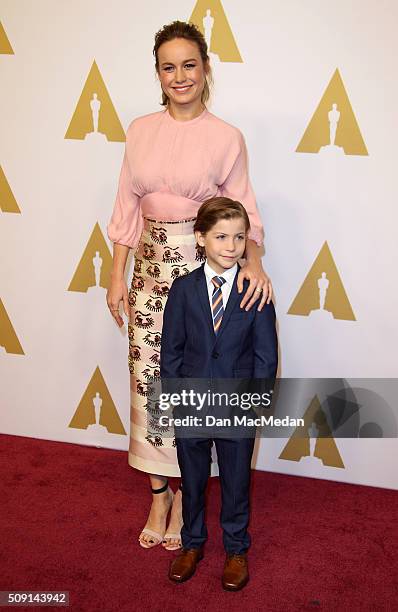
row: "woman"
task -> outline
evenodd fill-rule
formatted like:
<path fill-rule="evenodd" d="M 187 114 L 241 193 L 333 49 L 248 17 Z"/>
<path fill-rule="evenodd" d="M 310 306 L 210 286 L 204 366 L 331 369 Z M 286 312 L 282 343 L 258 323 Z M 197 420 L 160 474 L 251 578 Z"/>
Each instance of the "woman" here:
<path fill-rule="evenodd" d="M 249 215 L 251 226 L 246 252 L 247 263 L 240 273 L 238 284 L 242 289 L 244 277 L 251 282 L 241 304 L 248 309 L 257 301 L 259 308 L 271 300 L 272 286 L 261 265 L 262 227 L 248 175 L 246 147 L 240 131 L 208 112 L 205 104 L 209 97 L 209 84 L 211 72 L 205 39 L 195 25 L 177 21 L 163 27 L 156 35 L 154 50 L 156 71 L 162 88 L 162 100 L 165 110 L 134 119 L 127 130 L 125 151 L 114 210 L 108 228 L 108 236 L 114 243 L 113 264 L 107 302 L 112 315 L 119 326 L 124 325 L 118 306 L 123 300 L 124 312 L 129 318 L 129 365 L 131 376 L 131 431 L 128 464 L 149 474 L 153 499 L 147 522 L 139 537 L 140 544 L 147 549 L 161 543 L 167 550 L 180 548 L 181 508 L 181 490 L 174 494 L 168 485 L 167 476 L 180 476 L 172 432 L 158 426 L 156 416 L 158 409 L 148 398 L 148 381 L 159 376 L 159 361 L 163 310 L 171 282 L 178 276 L 189 272 L 200 265 L 201 257 L 196 251 L 193 228 L 196 212 L 204 200 L 217 195 L 222 195 L 243 202 Z M 124 270 L 130 247 L 135 250 L 135 269 L 129 293 L 124 279 Z M 167 515 L 171 508 L 170 520 L 166 534 Z"/>

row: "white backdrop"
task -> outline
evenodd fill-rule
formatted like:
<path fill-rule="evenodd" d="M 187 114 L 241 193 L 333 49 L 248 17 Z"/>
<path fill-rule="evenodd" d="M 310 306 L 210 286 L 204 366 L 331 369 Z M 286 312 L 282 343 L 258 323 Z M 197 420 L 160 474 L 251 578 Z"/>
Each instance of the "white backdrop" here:
<path fill-rule="evenodd" d="M 396 243 L 396 159 L 398 88 L 396 74 L 398 4 L 393 0 L 337 0 L 333 3 L 310 0 L 223 1 L 224 17 L 218 1 L 153 1 L 117 0 L 111 5 L 103 0 L 37 0 L 2 0 L 0 36 L 1 104 L 0 183 L 2 272 L 0 287 L 1 432 L 122 449 L 128 447 L 129 413 L 128 343 L 125 329 L 120 333 L 107 311 L 104 287 L 96 286 L 92 258 L 97 250 L 102 260 L 101 284 L 105 285 L 112 246 L 105 233 L 111 215 L 124 148 L 123 140 L 117 136 L 118 120 L 125 131 L 132 118 L 161 109 L 152 53 L 154 34 L 163 24 L 211 11 L 215 18 L 212 37 L 215 84 L 210 111 L 242 129 L 249 152 L 251 177 L 266 232 L 265 268 L 274 282 L 282 377 L 396 377 L 397 330 Z M 329 466 L 316 457 L 281 456 L 289 440 L 262 440 L 256 456 L 256 468 L 398 489 L 394 458 L 398 449 L 397 439 L 336 439 Z M 97 87 L 102 87 L 104 134 L 87 134 L 88 101 Z M 328 113 L 334 101 L 340 113 L 334 146 L 329 140 Z M 324 270 L 329 281 L 323 310 L 320 306 L 317 282 Z M 228 61 L 228 46 L 232 35 L 243 61 Z M 103 402 L 97 409 L 97 424 L 85 429 L 95 413 L 92 399 L 98 391 Z M 125 278 L 130 283 L 132 271 L 131 260 Z M 106 427 L 98 426 L 100 410 Z"/>

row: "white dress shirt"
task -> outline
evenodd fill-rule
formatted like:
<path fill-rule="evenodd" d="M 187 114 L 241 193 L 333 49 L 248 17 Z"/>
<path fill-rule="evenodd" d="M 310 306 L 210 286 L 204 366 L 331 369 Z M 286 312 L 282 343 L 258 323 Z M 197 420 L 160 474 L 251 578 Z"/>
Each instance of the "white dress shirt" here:
<path fill-rule="evenodd" d="M 214 286 L 211 279 L 215 276 L 222 276 L 226 281 L 221 287 L 224 312 L 226 307 L 229 296 L 232 288 L 236 273 L 238 267 L 236 262 L 233 267 L 225 271 L 221 274 L 217 273 L 210 267 L 206 261 L 204 265 L 204 271 L 206 279 L 207 284 L 210 307 L 211 309 L 212 305 L 212 298 Z"/>

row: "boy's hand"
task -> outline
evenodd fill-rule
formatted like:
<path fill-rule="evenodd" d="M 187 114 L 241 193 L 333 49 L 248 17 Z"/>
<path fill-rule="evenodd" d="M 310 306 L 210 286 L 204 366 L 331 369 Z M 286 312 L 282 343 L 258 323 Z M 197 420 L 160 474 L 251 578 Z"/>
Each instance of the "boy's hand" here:
<path fill-rule="evenodd" d="M 249 280 L 249 285 L 245 294 L 241 302 L 240 307 L 245 309 L 247 312 L 261 296 L 261 300 L 257 308 L 258 311 L 261 311 L 264 305 L 270 303 L 273 291 L 271 281 L 263 269 L 260 258 L 258 261 L 252 260 L 247 262 L 241 269 L 238 275 L 237 284 L 239 294 L 243 291 L 243 280 L 245 279 Z"/>

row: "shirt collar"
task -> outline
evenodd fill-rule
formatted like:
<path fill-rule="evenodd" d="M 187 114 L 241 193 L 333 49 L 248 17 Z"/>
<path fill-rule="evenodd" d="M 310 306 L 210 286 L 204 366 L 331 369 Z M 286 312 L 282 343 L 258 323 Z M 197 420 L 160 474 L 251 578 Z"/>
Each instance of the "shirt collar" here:
<path fill-rule="evenodd" d="M 208 285 L 210 284 L 214 276 L 222 276 L 229 285 L 232 286 L 238 266 L 236 262 L 232 268 L 226 270 L 221 274 L 216 273 L 208 264 L 206 260 L 204 266 L 204 270 L 206 278 L 207 284 Z"/>

